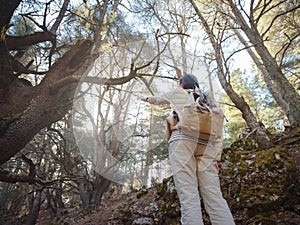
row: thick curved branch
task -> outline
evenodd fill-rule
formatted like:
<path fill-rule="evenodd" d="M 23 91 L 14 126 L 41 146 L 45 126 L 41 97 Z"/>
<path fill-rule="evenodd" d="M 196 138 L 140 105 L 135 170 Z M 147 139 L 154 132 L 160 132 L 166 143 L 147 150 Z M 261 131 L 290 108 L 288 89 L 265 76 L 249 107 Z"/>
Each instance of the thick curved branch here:
<path fill-rule="evenodd" d="M 8 183 L 15 183 L 20 182 L 25 183 L 29 183 L 31 184 L 40 182 L 35 178 L 36 173 L 35 166 L 32 160 L 28 158 L 24 155 L 21 155 L 22 159 L 29 165 L 29 171 L 28 175 L 17 175 L 5 170 L 1 168 L 0 169 L 0 181 Z"/>
<path fill-rule="evenodd" d="M 29 46 L 43 42 L 48 41 L 54 42 L 56 38 L 55 34 L 49 31 L 46 31 L 42 32 L 37 32 L 33 34 L 22 36 L 7 36 L 6 42 L 9 50 L 21 50 L 25 49 Z"/>
<path fill-rule="evenodd" d="M 58 90 L 56 94 L 50 94 L 50 86 L 58 80 L 62 79 L 67 76 L 69 76 L 83 67 L 92 46 L 92 42 L 86 40 L 84 41 L 80 41 L 59 59 L 53 65 L 39 85 L 32 87 L 27 87 L 27 89 L 14 90 L 14 94 L 16 95 L 9 99 L 20 99 L 19 102 L 13 101 L 5 103 L 15 110 L 14 115 L 19 115 L 13 118 L 9 118 L 2 127 L 0 138 L 0 166 L 17 153 L 43 128 L 62 118 L 71 107 L 70 96 L 74 96 L 74 91 L 69 89 Z M 32 94 L 33 91 L 35 95 L 27 95 L 22 92 L 30 89 Z M 17 104 L 24 103 L 22 107 Z"/>
<path fill-rule="evenodd" d="M 30 61 L 27 65 L 23 65 L 19 60 L 10 56 L 13 63 L 13 68 L 14 76 L 17 77 L 22 74 L 30 74 L 43 75 L 47 73 L 47 71 L 37 71 L 29 69 L 33 62 L 33 60 Z"/>
<path fill-rule="evenodd" d="M 110 85 L 118 85 L 123 84 L 129 81 L 133 78 L 134 78 L 133 73 L 131 73 L 127 76 L 118 78 L 106 78 L 92 77 L 72 76 L 67 77 L 60 80 L 51 86 L 51 93 L 54 93 L 61 88 L 67 85 L 74 83 L 81 82 L 79 81 L 89 83 L 103 85 L 101 84 Z"/>
<path fill-rule="evenodd" d="M 45 78 L 43 79 L 42 83 L 46 83 L 50 86 L 53 86 L 52 85 L 60 80 L 73 75 L 76 71 L 83 66 L 86 61 L 88 56 L 89 56 L 90 50 L 93 44 L 93 42 L 89 40 L 84 40 L 80 41 L 74 46 L 72 48 L 53 64 L 50 70 L 51 72 L 47 74 Z"/>
<path fill-rule="evenodd" d="M 135 67 L 134 62 L 137 60 L 141 53 L 143 49 L 143 45 L 137 54 L 134 59 L 132 59 L 133 62 L 130 67 L 130 71 L 128 75 L 123 77 L 113 78 L 108 78 L 92 77 L 86 76 L 88 77 L 76 76 L 72 74 L 61 79 L 57 79 L 50 87 L 51 94 L 52 93 L 56 93 L 57 91 L 63 87 L 73 83 L 83 82 L 102 85 L 104 84 L 107 85 L 118 85 L 123 84 L 129 82 L 131 79 L 142 76 L 138 74 L 138 71 L 143 69 L 151 65 L 152 64 L 154 60 L 159 58 L 161 53 L 165 50 L 166 46 L 166 44 L 163 49 L 164 50 L 162 50 L 148 62 L 138 67 Z M 82 58 L 78 59 L 82 61 Z"/>
<path fill-rule="evenodd" d="M 61 88 L 67 85 L 74 83 L 81 82 L 79 81 L 89 83 L 103 85 L 101 84 L 110 85 L 118 85 L 127 83 L 129 81 L 137 76 L 136 69 L 133 69 L 133 65 L 132 63 L 132 67 L 128 75 L 124 77 L 116 78 L 107 78 L 91 77 L 73 76 L 69 76 L 64 78 L 60 80 L 55 83 L 50 87 L 51 93 L 54 93 Z"/>
<path fill-rule="evenodd" d="M 19 182 L 33 184 L 33 183 L 37 183 L 37 179 L 33 176 L 29 175 L 19 175 L 13 174 L 8 171 L 1 169 L 0 170 L 0 181 L 8 183 L 15 183 Z"/>

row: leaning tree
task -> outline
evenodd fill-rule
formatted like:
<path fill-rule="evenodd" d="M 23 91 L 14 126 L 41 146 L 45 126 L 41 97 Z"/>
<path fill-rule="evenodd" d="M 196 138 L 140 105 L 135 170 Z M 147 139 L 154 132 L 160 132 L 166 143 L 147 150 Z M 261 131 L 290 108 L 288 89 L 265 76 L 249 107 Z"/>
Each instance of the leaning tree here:
<path fill-rule="evenodd" d="M 83 38 L 72 45 L 59 45 L 59 36 L 58 31 L 60 26 L 68 26 L 64 23 L 65 13 L 75 14 L 69 10 L 70 0 L 65 0 L 56 14 L 54 22 L 47 24 L 47 20 L 53 20 L 53 16 L 48 19 L 50 6 L 54 2 L 42 3 L 37 1 L 31 2 L 27 2 L 20 0 L 10 0 L 12 1 L 0 0 L 0 28 L 1 32 L 0 43 L 0 153 L 0 164 L 2 165 L 22 149 L 41 129 L 46 127 L 62 118 L 71 108 L 76 85 L 83 76 L 88 70 L 90 65 L 95 61 L 99 53 L 98 49 L 103 40 L 104 31 L 108 31 L 103 27 L 108 27 L 112 19 L 107 17 L 113 16 L 120 1 L 104 1 L 98 2 L 99 14 L 99 19 L 93 29 L 97 28 L 97 35 L 90 38 Z M 42 44 L 45 46 L 44 56 L 48 62 L 47 69 L 43 71 L 31 68 L 33 60 L 27 62 L 22 58 L 26 52 L 33 47 Z M 12 19 L 17 12 L 20 13 L 25 20 L 35 24 L 36 30 L 28 34 L 18 36 L 14 35 L 8 35 L 9 29 L 14 26 Z M 126 83 L 137 75 L 138 68 L 131 64 L 130 71 L 125 77 L 108 79 L 102 78 L 98 79 L 86 77 L 86 81 L 102 84 L 112 85 Z M 21 76 L 25 74 L 35 74 L 40 76 L 39 80 L 36 84 L 32 84 Z M 40 13 L 42 19 L 35 20 L 33 15 L 38 13 L 32 8 L 41 6 L 44 11 Z M 20 12 L 20 7 L 25 7 L 26 4 L 27 8 Z M 77 15 L 83 20 L 87 22 L 81 15 Z M 59 1 L 54 1 L 58 6 Z M 73 41 L 76 37 L 70 37 Z"/>

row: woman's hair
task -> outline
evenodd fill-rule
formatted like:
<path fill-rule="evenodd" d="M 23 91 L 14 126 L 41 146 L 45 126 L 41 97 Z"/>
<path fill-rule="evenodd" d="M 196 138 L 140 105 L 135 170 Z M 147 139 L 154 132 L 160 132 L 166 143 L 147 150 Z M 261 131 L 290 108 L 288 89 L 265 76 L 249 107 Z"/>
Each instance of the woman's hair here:
<path fill-rule="evenodd" d="M 186 89 L 195 89 L 196 87 L 199 88 L 198 80 L 197 79 L 194 75 L 190 74 L 188 74 L 180 78 L 179 83 L 180 84 L 182 84 L 183 88 Z"/>

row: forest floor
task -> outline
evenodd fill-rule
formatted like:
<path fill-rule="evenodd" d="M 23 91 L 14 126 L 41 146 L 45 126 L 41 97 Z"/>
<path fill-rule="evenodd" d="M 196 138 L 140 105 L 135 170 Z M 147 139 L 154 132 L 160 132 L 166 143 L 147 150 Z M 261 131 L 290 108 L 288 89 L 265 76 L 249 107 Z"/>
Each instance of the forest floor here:
<path fill-rule="evenodd" d="M 225 150 L 226 159 L 231 167 L 220 176 L 224 183 L 227 179 L 222 177 L 230 177 L 231 191 L 231 196 L 223 195 L 227 199 L 231 199 L 229 203 L 233 210 L 233 214 L 237 224 L 263 224 L 278 224 L 295 225 L 300 224 L 300 192 L 299 188 L 300 174 L 300 130 L 298 127 L 298 131 L 291 133 L 288 132 L 277 135 L 274 139 L 275 147 L 267 151 L 250 150 L 238 143 L 235 147 Z M 180 225 L 180 207 L 178 201 L 176 192 L 171 181 L 167 180 L 162 183 L 150 188 L 136 192 L 125 194 L 113 194 L 103 201 L 98 209 L 91 207 L 84 210 L 79 206 L 72 208 L 66 209 L 66 213 L 54 222 L 50 220 L 49 213 L 45 210 L 41 210 L 37 224 L 42 225 L 74 224 L 79 225 L 128 225 L 147 224 Z M 207 216 L 204 212 L 204 220 L 205 224 L 210 224 Z M 224 191 L 225 190 L 228 185 L 223 183 Z M 241 162 L 235 162 L 238 156 Z M 258 179 L 263 179 L 262 183 L 258 183 Z M 243 194 L 245 197 L 245 202 L 242 202 Z M 241 179 L 240 185 L 236 181 Z M 249 194 L 248 190 L 255 190 Z M 251 158 L 254 153 L 256 158 Z M 233 173 L 238 169 L 239 173 Z M 246 169 L 241 166 L 246 165 Z M 237 197 L 241 200 L 236 201 Z M 260 172 L 256 173 L 259 168 Z M 284 179 L 280 180 L 282 176 Z"/>
<path fill-rule="evenodd" d="M 148 207 L 156 201 L 156 194 L 155 190 L 152 194 L 141 197 L 137 197 L 138 192 L 131 193 L 120 195 L 112 195 L 108 200 L 103 200 L 99 208 L 97 210 L 94 206 L 84 210 L 80 208 L 69 208 L 68 213 L 64 216 L 60 217 L 56 222 L 51 221 L 49 213 L 45 208 L 40 211 L 38 220 L 36 224 L 41 225 L 51 224 L 52 225 L 57 224 L 96 225 L 114 225 L 125 224 L 127 223 L 120 218 L 124 218 L 124 213 L 123 209 L 125 209 L 128 202 L 135 202 L 135 207 L 136 219 L 138 220 L 140 215 L 147 213 L 145 211 L 141 213 L 141 210 L 147 210 L 147 206 Z M 150 224 L 148 223 L 136 223 L 139 224 Z"/>

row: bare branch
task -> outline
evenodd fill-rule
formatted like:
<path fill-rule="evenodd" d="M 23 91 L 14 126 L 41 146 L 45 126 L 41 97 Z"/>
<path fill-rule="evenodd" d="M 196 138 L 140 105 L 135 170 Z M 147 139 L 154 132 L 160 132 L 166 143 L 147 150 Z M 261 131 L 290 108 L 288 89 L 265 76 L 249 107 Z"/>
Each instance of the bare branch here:
<path fill-rule="evenodd" d="M 153 96 L 154 96 L 154 94 L 150 87 L 150 82 L 147 81 L 144 77 L 140 77 L 140 80 L 144 83 L 146 87 Z M 153 79 L 153 76 L 152 77 Z"/>
<path fill-rule="evenodd" d="M 220 104 L 225 105 L 236 108 L 238 107 L 235 105 L 224 102 L 218 102 Z"/>
<path fill-rule="evenodd" d="M 259 14 L 255 20 L 252 21 L 254 22 L 253 25 L 255 24 L 255 25 L 259 22 L 260 18 L 264 15 L 265 10 L 267 7 L 271 2 L 271 0 L 270 1 L 266 3 L 266 0 L 264 0 L 264 2 L 263 6 L 260 7 L 258 4 L 262 3 L 261 2 L 260 0 L 259 2 L 255 8 L 255 12 L 261 8 L 262 8 Z"/>
<path fill-rule="evenodd" d="M 159 35 L 156 36 L 158 37 L 162 37 L 166 35 L 181 35 L 189 37 L 191 36 L 182 32 L 167 32 Z"/>
<path fill-rule="evenodd" d="M 252 14 L 248 15 L 244 8 L 244 6 L 242 6 L 241 1 L 242 0 L 239 0 L 238 3 L 240 7 L 240 10 L 245 14 L 243 15 L 247 16 L 247 17 L 251 22 L 250 15 Z M 250 13 L 251 13 L 251 12 L 250 11 Z"/>
<path fill-rule="evenodd" d="M 251 0 L 250 5 L 250 13 L 249 18 L 251 23 L 254 23 L 254 11 L 255 13 L 254 8 L 253 10 L 255 0 Z M 256 4 L 259 5 L 261 1 L 262 0 L 258 0 L 260 1 Z"/>
<path fill-rule="evenodd" d="M 69 4 L 70 0 L 65 0 L 61 9 L 58 16 L 55 21 L 53 25 L 50 30 L 51 33 L 56 34 L 58 28 L 67 10 L 67 8 Z M 56 38 L 53 42 L 52 40 L 52 47 L 50 51 L 49 58 L 49 69 L 51 66 L 52 56 L 55 50 L 56 46 Z"/>
<path fill-rule="evenodd" d="M 19 60 L 10 56 L 11 59 L 13 63 L 13 71 L 15 72 L 14 76 L 18 77 L 19 75 L 24 74 L 30 74 L 43 75 L 48 71 L 37 71 L 29 69 L 29 68 L 33 62 L 33 60 L 31 60 L 25 67 L 21 62 L 17 61 Z"/>
<path fill-rule="evenodd" d="M 28 175 L 17 175 L 5 170 L 1 168 L 0 169 L 0 181 L 2 181 L 8 183 L 15 183 L 19 182 L 26 183 L 34 184 L 35 183 L 39 183 L 40 181 L 35 177 L 36 173 L 35 166 L 32 160 L 28 158 L 24 155 L 22 153 L 22 158 L 29 166 L 29 171 Z"/>
<path fill-rule="evenodd" d="M 27 18 L 32 21 L 35 25 L 44 31 L 47 31 L 47 27 L 43 26 L 45 25 L 40 25 L 39 23 L 29 16 L 29 14 L 21 14 L 22 16 Z"/>
<path fill-rule="evenodd" d="M 281 50 L 277 52 L 279 53 L 283 48 L 283 51 L 280 62 L 279 67 L 279 68 L 283 68 L 282 67 L 284 56 L 288 49 L 291 45 L 292 43 L 300 34 L 298 34 L 291 38 L 285 33 L 283 34 L 289 39 L 289 43 L 286 43 L 288 44 L 282 46 L 282 49 L 279 49 Z M 277 53 L 276 54 L 277 56 Z"/>
<path fill-rule="evenodd" d="M 98 84 L 103 85 L 101 84 L 110 85 L 118 85 L 123 84 L 127 82 L 136 77 L 136 70 L 131 70 L 128 76 L 117 78 L 107 78 L 91 77 L 73 76 L 69 76 L 64 78 L 60 80 L 55 83 L 50 87 L 51 93 L 56 93 L 56 91 L 65 86 L 70 84 L 75 83 L 80 81 L 89 83 Z"/>
<path fill-rule="evenodd" d="M 21 50 L 25 49 L 30 46 L 36 44 L 47 41 L 51 41 L 51 42 L 55 41 L 56 37 L 54 34 L 46 30 L 47 31 L 41 32 L 37 32 L 33 34 L 22 36 L 7 36 L 7 46 L 9 50 Z"/>
<path fill-rule="evenodd" d="M 266 34 L 271 28 L 276 20 L 280 17 L 284 15 L 294 11 L 300 8 L 300 5 L 296 6 L 298 7 L 293 8 L 282 13 L 276 15 L 271 22 L 265 31 L 261 36 L 264 37 Z"/>
<path fill-rule="evenodd" d="M 62 7 L 59 13 L 59 14 L 50 30 L 50 32 L 54 33 L 54 34 L 56 33 L 59 26 L 67 10 L 67 8 L 69 4 L 70 0 L 64 0 L 63 6 Z"/>
<path fill-rule="evenodd" d="M 169 79 L 174 80 L 178 80 L 178 78 L 176 77 L 165 76 L 159 75 L 154 76 L 158 78 Z M 153 74 L 142 73 L 138 73 L 138 76 L 139 78 L 147 76 L 152 77 L 153 77 Z"/>

